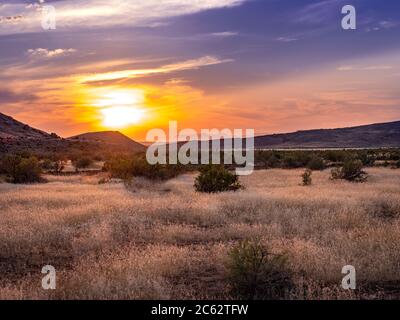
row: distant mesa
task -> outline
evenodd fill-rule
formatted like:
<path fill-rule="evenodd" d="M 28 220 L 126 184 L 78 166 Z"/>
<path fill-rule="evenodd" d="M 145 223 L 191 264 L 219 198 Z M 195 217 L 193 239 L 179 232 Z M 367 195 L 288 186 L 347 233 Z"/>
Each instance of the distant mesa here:
<path fill-rule="evenodd" d="M 400 121 L 392 122 L 367 125 L 353 127 L 333 129 L 324 129 L 301 131 L 290 133 L 259 136 L 255 138 L 255 147 L 269 149 L 292 149 L 297 148 L 301 149 L 337 148 L 381 148 L 400 147 Z"/>
<path fill-rule="evenodd" d="M 91 132 L 78 135 L 64 139 L 54 133 L 50 134 L 18 121 L 7 115 L 0 113 L 0 153 L 20 151 L 43 152 L 90 151 L 97 152 L 142 152 L 146 150 L 146 146 L 135 141 L 117 131 Z M 255 147 L 259 149 L 306 149 L 349 148 L 400 148 L 400 121 L 381 123 L 347 128 L 308 130 L 289 133 L 260 136 L 255 138 Z"/>

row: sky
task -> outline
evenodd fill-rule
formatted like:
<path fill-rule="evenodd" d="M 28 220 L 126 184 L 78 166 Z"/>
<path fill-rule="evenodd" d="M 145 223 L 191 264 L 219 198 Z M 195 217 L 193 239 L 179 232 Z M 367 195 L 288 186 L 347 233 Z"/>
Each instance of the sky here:
<path fill-rule="evenodd" d="M 60 0 L 48 1 L 2 0 L 0 6 L 0 111 L 40 129 L 67 137 L 89 131 L 118 130 L 139 141 L 144 141 L 148 130 L 155 128 L 167 129 L 169 121 L 178 121 L 179 128 L 206 129 L 254 129 L 257 135 L 320 128 L 332 128 L 400 120 L 400 0 L 390 0 L 132 0 L 128 1 L 106 0 Z M 357 30 L 344 30 L 341 25 L 343 6 L 349 4 L 356 8 Z M 56 29 L 45 30 L 42 25 L 44 14 L 50 4 L 55 10 Z"/>

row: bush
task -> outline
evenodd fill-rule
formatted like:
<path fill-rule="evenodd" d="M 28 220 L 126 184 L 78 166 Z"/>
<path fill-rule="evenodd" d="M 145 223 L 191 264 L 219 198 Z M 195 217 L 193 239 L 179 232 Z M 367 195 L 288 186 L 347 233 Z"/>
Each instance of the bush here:
<path fill-rule="evenodd" d="M 76 169 L 77 170 L 87 168 L 93 163 L 92 159 L 91 159 L 88 157 L 83 157 L 78 159 L 77 159 L 73 161 L 73 165 Z"/>
<path fill-rule="evenodd" d="M 6 176 L 6 180 L 11 183 L 29 183 L 40 182 L 43 180 L 40 175 L 41 175 L 41 169 L 38 160 L 34 157 L 24 158 L 20 156 L 16 155 L 7 155 L 2 161 L 1 168 L 3 169 L 1 170 Z"/>
<path fill-rule="evenodd" d="M 342 150 L 328 150 L 326 151 L 325 152 L 325 159 L 332 162 L 341 162 L 345 161 L 345 160 L 348 155 L 348 154 L 346 151 Z"/>
<path fill-rule="evenodd" d="M 227 170 L 222 166 L 208 165 L 200 169 L 200 175 L 196 178 L 195 183 L 195 189 L 199 192 L 214 193 L 228 191 L 235 191 L 242 188 L 238 180 L 238 176 L 232 173 Z"/>
<path fill-rule="evenodd" d="M 368 208 L 371 212 L 374 217 L 380 218 L 384 220 L 387 220 L 396 219 L 400 217 L 400 207 L 399 203 L 384 198 L 382 199 L 378 199 L 374 201 L 370 204 Z"/>
<path fill-rule="evenodd" d="M 358 154 L 358 159 L 361 160 L 364 166 L 373 166 L 375 162 L 376 159 L 374 154 L 372 154 L 367 151 L 360 151 Z"/>
<path fill-rule="evenodd" d="M 307 165 L 307 168 L 313 170 L 321 170 L 325 169 L 325 165 L 324 161 L 321 157 L 313 156 L 310 160 Z"/>
<path fill-rule="evenodd" d="M 62 172 L 64 170 L 66 162 L 67 162 L 66 158 L 64 156 L 55 154 L 50 154 L 52 155 L 47 155 L 40 163 L 40 167 L 45 171 L 54 173 L 58 174 Z"/>
<path fill-rule="evenodd" d="M 398 162 L 397 160 L 396 167 L 399 168 L 400 168 L 400 159 Z"/>
<path fill-rule="evenodd" d="M 177 176 L 183 172 L 183 166 L 179 165 L 166 165 L 160 164 L 150 165 L 146 160 L 145 156 L 141 155 L 137 155 L 129 158 L 120 158 L 111 160 L 105 163 L 104 170 L 109 172 L 112 178 L 117 178 L 125 180 L 129 180 L 133 177 L 137 176 L 144 177 L 151 180 L 166 180 L 171 179 Z"/>
<path fill-rule="evenodd" d="M 244 240 L 237 245 L 228 253 L 228 260 L 226 264 L 227 275 L 227 279 L 233 292 L 238 298 L 247 299 L 281 299 L 286 297 L 293 284 L 289 273 L 286 268 L 286 262 L 287 260 L 285 255 L 275 255 L 267 252 L 261 244 L 257 241 Z"/>
<path fill-rule="evenodd" d="M 291 151 L 289 152 L 285 152 L 283 158 L 283 167 L 291 169 L 292 168 L 298 168 L 305 167 L 309 161 L 310 160 L 309 155 L 309 153 L 304 151 Z"/>
<path fill-rule="evenodd" d="M 303 186 L 308 186 L 312 184 L 312 171 L 310 169 L 306 169 L 304 173 L 302 175 L 302 182 Z"/>
<path fill-rule="evenodd" d="M 363 169 L 363 163 L 359 160 L 346 160 L 341 168 L 336 168 L 331 171 L 331 178 L 334 179 L 343 179 L 354 182 L 362 182 L 366 181 L 368 176 L 367 175 L 362 169 Z"/>

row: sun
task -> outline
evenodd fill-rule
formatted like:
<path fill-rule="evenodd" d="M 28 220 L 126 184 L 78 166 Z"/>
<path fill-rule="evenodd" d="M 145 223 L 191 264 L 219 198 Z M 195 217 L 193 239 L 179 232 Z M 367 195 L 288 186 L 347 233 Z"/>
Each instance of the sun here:
<path fill-rule="evenodd" d="M 143 117 L 144 111 L 143 104 L 144 106 L 144 96 L 143 91 L 131 89 L 133 90 L 115 90 L 107 92 L 101 94 L 101 98 L 96 101 L 95 106 L 99 108 L 102 116 L 103 126 L 111 128 L 121 128 L 140 123 Z"/>
<path fill-rule="evenodd" d="M 132 107 L 117 106 L 115 107 L 105 108 L 101 110 L 103 117 L 103 125 L 107 127 L 120 128 L 139 123 L 142 118 L 143 111 Z"/>

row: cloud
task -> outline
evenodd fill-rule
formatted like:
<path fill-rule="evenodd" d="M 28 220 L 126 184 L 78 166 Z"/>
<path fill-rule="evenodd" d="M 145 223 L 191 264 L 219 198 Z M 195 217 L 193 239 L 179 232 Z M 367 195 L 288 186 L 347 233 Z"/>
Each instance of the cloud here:
<path fill-rule="evenodd" d="M 292 37 L 280 37 L 276 39 L 277 41 L 284 42 L 291 42 L 296 41 L 299 39 Z"/>
<path fill-rule="evenodd" d="M 135 1 L 105 0 L 61 0 L 50 4 L 56 8 L 57 29 L 77 29 L 98 27 L 125 26 L 160 26 L 165 23 L 165 19 L 173 17 L 198 13 L 207 10 L 233 7 L 241 4 L 249 0 L 204 0 L 200 1 L 186 0 L 157 0 Z M 26 17 L 17 24 L 10 25 L 6 28 L 0 29 L 0 34 L 6 34 L 26 32 L 41 32 L 41 12 L 43 5 L 35 6 L 28 6 L 22 3 L 8 3 L 0 8 L 0 16 L 7 16 L 22 15 Z"/>
<path fill-rule="evenodd" d="M 393 69 L 393 66 L 385 65 L 366 66 L 354 66 L 351 65 L 347 66 L 341 66 L 336 69 L 339 71 L 370 71 L 385 70 L 389 70 Z"/>
<path fill-rule="evenodd" d="M 52 58 L 61 56 L 65 56 L 76 52 L 78 50 L 72 48 L 66 49 L 57 49 L 51 50 L 42 48 L 38 48 L 36 49 L 31 49 L 27 50 L 27 52 L 30 56 L 35 57 L 48 58 Z"/>
<path fill-rule="evenodd" d="M 220 64 L 223 63 L 231 62 L 234 60 L 228 59 L 222 60 L 212 56 L 206 56 L 196 59 L 188 60 L 172 64 L 165 65 L 158 68 L 148 69 L 126 70 L 91 75 L 82 77 L 81 83 L 116 80 L 128 78 L 133 78 L 140 77 L 157 74 L 162 74 L 180 71 L 198 69 L 202 67 Z"/>
<path fill-rule="evenodd" d="M 221 32 L 211 33 L 212 36 L 223 37 L 229 37 L 238 35 L 238 33 L 236 32 L 228 31 L 224 31 L 226 32 Z"/>
<path fill-rule="evenodd" d="M 366 32 L 370 32 L 384 30 L 389 30 L 398 27 L 400 24 L 397 22 L 385 20 L 381 20 L 383 21 L 380 21 L 376 24 L 374 26 L 370 26 L 365 29 Z"/>
<path fill-rule="evenodd" d="M 15 16 L 5 16 L 7 17 L 0 16 L 0 23 L 16 23 L 24 18 L 23 17 L 22 15 L 17 15 Z"/>
<path fill-rule="evenodd" d="M 346 0 L 323 0 L 309 4 L 304 7 L 293 17 L 295 22 L 301 23 L 316 24 L 324 24 L 331 23 L 332 19 L 336 17 L 339 8 L 341 8 L 341 5 L 345 4 Z"/>
<path fill-rule="evenodd" d="M 12 103 L 23 102 L 32 101 L 37 99 L 37 96 L 34 95 L 29 93 L 20 92 L 16 92 L 6 89 L 0 89 L 0 102 L 3 103 Z"/>

